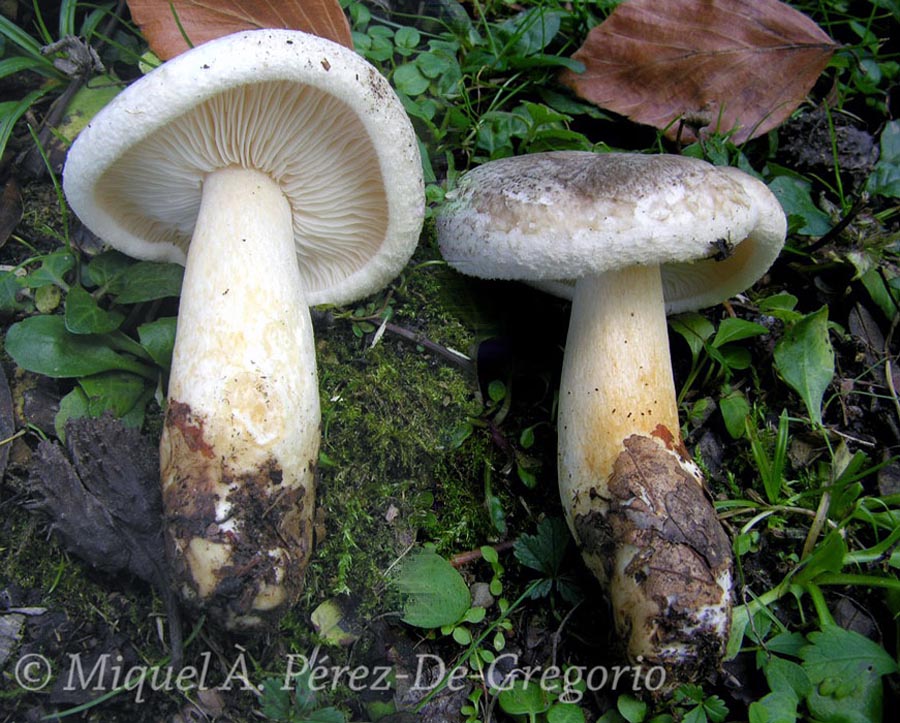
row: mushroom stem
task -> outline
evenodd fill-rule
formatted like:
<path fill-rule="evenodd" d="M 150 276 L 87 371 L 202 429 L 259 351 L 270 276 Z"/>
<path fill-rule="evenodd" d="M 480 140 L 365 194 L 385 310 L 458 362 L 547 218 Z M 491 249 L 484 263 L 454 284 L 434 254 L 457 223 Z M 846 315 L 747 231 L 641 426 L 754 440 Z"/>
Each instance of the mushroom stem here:
<path fill-rule="evenodd" d="M 211 172 L 204 180 L 201 205 L 187 260 L 168 393 L 168 404 L 161 444 L 161 468 L 168 551 L 173 563 L 175 583 L 184 600 L 202 607 L 228 628 L 254 628 L 279 615 L 299 591 L 310 552 L 315 470 L 321 433 L 313 333 L 297 262 L 290 206 L 280 189 L 266 173 L 231 167 Z"/>
<path fill-rule="evenodd" d="M 576 479 L 604 479 L 609 476 L 624 439 L 635 433 L 651 435 L 659 424 L 669 429 L 673 436 L 678 436 L 678 414 L 669 349 L 662 285 L 658 266 L 637 266 L 581 279 L 577 282 L 572 308 L 561 381 L 560 429 L 566 432 L 561 436 L 559 453 L 563 466 L 572 476 L 564 476 L 560 482 L 563 496 L 571 498 Z M 564 419 L 576 421 L 566 429 Z"/>
<path fill-rule="evenodd" d="M 559 421 L 559 472 L 562 503 L 587 565 L 608 589 L 616 623 L 631 660 L 666 666 L 676 681 L 697 677 L 716 665 L 726 642 L 730 619 L 731 558 L 728 540 L 703 489 L 703 478 L 681 442 L 659 267 L 646 265 L 579 279 L 575 291 L 560 388 Z"/>

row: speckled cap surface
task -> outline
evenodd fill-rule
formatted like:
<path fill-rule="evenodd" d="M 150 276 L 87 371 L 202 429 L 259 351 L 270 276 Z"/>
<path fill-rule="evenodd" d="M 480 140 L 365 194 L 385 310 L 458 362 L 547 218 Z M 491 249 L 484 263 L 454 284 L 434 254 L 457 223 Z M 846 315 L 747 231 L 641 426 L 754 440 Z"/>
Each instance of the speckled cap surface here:
<path fill-rule="evenodd" d="M 748 288 L 767 270 L 782 248 L 786 232 L 786 217 L 776 198 L 761 181 L 739 170 L 683 156 L 561 151 L 506 158 L 489 162 L 464 175 L 439 212 L 437 223 L 438 239 L 443 257 L 460 272 L 484 278 L 524 280 L 563 296 L 576 279 L 634 265 L 661 265 L 667 311 L 673 313 L 714 305 Z"/>
<path fill-rule="evenodd" d="M 238 33 L 205 43 L 172 59 L 127 88 L 97 115 L 71 146 L 64 172 L 64 189 L 70 205 L 88 228 L 114 247 L 137 258 L 184 263 L 199 207 L 204 176 L 217 168 L 232 166 L 262 170 L 279 183 L 291 206 L 298 261 L 309 304 L 347 303 L 382 288 L 402 269 L 416 246 L 424 215 L 424 194 L 420 159 L 414 131 L 400 101 L 384 77 L 355 52 L 337 43 L 298 31 L 258 30 Z"/>

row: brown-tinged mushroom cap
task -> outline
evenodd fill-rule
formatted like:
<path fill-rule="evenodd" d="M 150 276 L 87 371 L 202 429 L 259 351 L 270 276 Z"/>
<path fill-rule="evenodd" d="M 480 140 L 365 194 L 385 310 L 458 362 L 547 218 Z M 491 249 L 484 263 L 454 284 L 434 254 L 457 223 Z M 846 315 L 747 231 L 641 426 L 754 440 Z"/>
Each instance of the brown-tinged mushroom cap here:
<path fill-rule="evenodd" d="M 714 305 L 748 288 L 770 267 L 784 243 L 786 220 L 780 205 L 764 184 L 746 173 L 683 156 L 576 152 L 541 153 L 502 159 L 485 164 L 464 175 L 438 216 L 441 250 L 448 262 L 463 273 L 484 278 L 524 280 L 571 299 L 572 285 L 563 282 L 635 265 L 660 265 L 667 311 L 673 313 Z"/>

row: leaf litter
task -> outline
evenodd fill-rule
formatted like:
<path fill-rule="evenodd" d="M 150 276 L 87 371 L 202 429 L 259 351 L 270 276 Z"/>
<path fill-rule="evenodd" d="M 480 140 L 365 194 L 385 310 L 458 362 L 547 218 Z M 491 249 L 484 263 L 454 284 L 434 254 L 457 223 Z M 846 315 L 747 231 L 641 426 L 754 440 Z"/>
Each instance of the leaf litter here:
<path fill-rule="evenodd" d="M 582 47 L 571 57 L 585 64 L 585 73 L 564 71 L 560 79 L 579 95 L 601 107 L 664 131 L 668 138 L 693 142 L 701 131 L 735 132 L 731 139 L 737 144 L 765 133 L 781 124 L 800 104 L 825 67 L 837 46 L 809 17 L 777 0 L 760 0 L 750 3 L 739 0 L 634 0 L 620 4 L 604 22 L 592 29 Z"/>
<path fill-rule="evenodd" d="M 66 445 L 46 440 L 39 442 L 30 469 L 29 486 L 38 499 L 31 505 L 50 519 L 50 531 L 57 536 L 65 548 L 96 568 L 110 574 L 131 574 L 151 584 L 164 602 L 169 618 L 173 664 L 176 668 L 181 656 L 181 637 L 178 607 L 170 586 L 163 545 L 162 510 L 157 450 L 148 438 L 107 414 L 101 417 L 70 419 L 66 424 Z"/>

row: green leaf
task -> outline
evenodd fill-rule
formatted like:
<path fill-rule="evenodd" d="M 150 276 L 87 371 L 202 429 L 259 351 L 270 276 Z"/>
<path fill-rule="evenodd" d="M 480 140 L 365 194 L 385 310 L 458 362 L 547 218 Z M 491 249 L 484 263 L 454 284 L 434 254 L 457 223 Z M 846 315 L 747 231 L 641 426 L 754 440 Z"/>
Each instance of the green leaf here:
<path fill-rule="evenodd" d="M 452 637 L 456 643 L 462 646 L 468 646 L 472 641 L 472 636 L 469 630 L 464 626 L 459 626 L 452 629 Z"/>
<path fill-rule="evenodd" d="M 814 581 L 817 576 L 823 572 L 836 573 L 842 569 L 847 551 L 847 545 L 843 537 L 838 530 L 831 530 L 815 548 L 812 553 L 805 561 L 804 567 L 797 573 L 795 580 L 799 583 Z"/>
<path fill-rule="evenodd" d="M 812 684 L 806 671 L 800 664 L 786 659 L 773 655 L 766 659 L 764 666 L 764 672 L 770 688 L 773 692 L 780 692 L 790 694 L 797 700 L 804 698 L 812 691 Z"/>
<path fill-rule="evenodd" d="M 749 723 L 793 723 L 798 720 L 798 713 L 799 699 L 793 693 L 782 690 L 771 692 L 760 699 L 751 703 L 749 709 Z"/>
<path fill-rule="evenodd" d="M 507 391 L 506 385 L 502 381 L 494 380 L 488 384 L 488 389 L 487 389 L 489 398 L 494 402 L 500 402 L 506 397 Z"/>
<path fill-rule="evenodd" d="M 92 84 L 81 87 L 66 107 L 65 114 L 56 131 L 61 137 L 71 142 L 102 108 L 106 106 L 122 89 L 123 84 L 115 78 L 104 74 L 92 79 Z"/>
<path fill-rule="evenodd" d="M 421 35 L 414 27 L 404 26 L 397 30 L 394 37 L 394 41 L 398 51 L 403 55 L 407 55 L 417 47 L 421 40 Z"/>
<path fill-rule="evenodd" d="M 133 371 L 140 374 L 146 372 L 144 365 L 120 355 L 107 346 L 102 338 L 94 335 L 74 335 L 66 329 L 64 319 L 59 316 L 34 316 L 9 327 L 6 338 L 6 350 L 19 366 L 33 372 L 55 378 L 80 377 L 111 370 Z"/>
<path fill-rule="evenodd" d="M 669 321 L 669 326 L 684 339 L 689 346 L 694 364 L 696 364 L 707 340 L 715 333 L 715 327 L 710 321 L 698 313 L 690 312 L 671 317 Z"/>
<path fill-rule="evenodd" d="M 11 314 L 28 309 L 30 305 L 28 301 L 23 298 L 23 285 L 14 271 L 8 271 L 0 275 L 0 311 L 7 314 Z"/>
<path fill-rule="evenodd" d="M 533 535 L 523 534 L 514 542 L 514 554 L 521 564 L 551 577 L 555 577 L 558 573 L 564 559 L 570 539 L 569 531 L 565 521 L 559 518 L 544 518 L 538 525 L 537 532 Z"/>
<path fill-rule="evenodd" d="M 76 387 L 60 399 L 59 409 L 54 419 L 54 429 L 58 438 L 65 443 L 66 436 L 65 433 L 66 422 L 70 419 L 77 418 L 81 418 L 89 416 L 89 404 L 88 399 L 81 387 Z"/>
<path fill-rule="evenodd" d="M 775 635 L 767 640 L 766 646 L 769 651 L 776 653 L 798 657 L 801 649 L 809 643 L 806 639 L 800 632 L 783 632 Z"/>
<path fill-rule="evenodd" d="M 881 676 L 898 673 L 897 662 L 880 645 L 859 634 L 831 624 L 821 631 L 808 635 L 811 644 L 801 649 L 800 656 L 814 688 L 806 700 L 813 719 L 838 723 L 863 723 L 882 719 L 883 695 Z"/>
<path fill-rule="evenodd" d="M 78 284 L 72 286 L 66 296 L 65 309 L 65 326 L 71 332 L 77 334 L 102 334 L 114 331 L 119 327 L 125 317 L 123 313 L 113 310 L 106 310 L 98 306 L 92 295 Z"/>
<path fill-rule="evenodd" d="M 550 703 L 548 694 L 538 682 L 534 681 L 514 680 L 507 689 L 503 690 L 499 693 L 497 698 L 500 708 L 509 715 L 534 715 L 545 712 L 549 707 Z"/>
<path fill-rule="evenodd" d="M 547 712 L 547 723 L 585 723 L 586 718 L 582 709 L 577 705 L 573 703 L 554 703 Z"/>
<path fill-rule="evenodd" d="M 128 372 L 112 371 L 80 378 L 79 383 L 87 398 L 89 415 L 94 417 L 99 416 L 106 411 L 110 411 L 117 417 L 123 417 L 134 408 L 146 391 L 146 382 L 143 377 Z"/>
<path fill-rule="evenodd" d="M 616 706 L 620 714 L 630 723 L 641 723 L 645 719 L 648 709 L 647 703 L 629 694 L 622 694 L 617 699 Z"/>
<path fill-rule="evenodd" d="M 828 333 L 828 307 L 824 306 L 818 311 L 808 315 L 787 330 L 784 336 L 776 345 L 774 352 L 774 358 L 776 369 L 786 383 L 794 389 L 803 400 L 812 421 L 819 426 L 822 422 L 821 409 L 823 396 L 834 375 L 834 353 Z"/>
<path fill-rule="evenodd" d="M 712 347 L 720 347 L 726 344 L 757 336 L 768 334 L 769 330 L 760 324 L 754 322 L 750 322 L 742 319 L 729 317 L 722 321 L 712 342 Z"/>
<path fill-rule="evenodd" d="M 884 127 L 881 134 L 879 159 L 874 168 L 867 182 L 866 188 L 869 194 L 874 196 L 878 195 L 896 198 L 900 198 L 900 120 L 893 120 Z"/>
<path fill-rule="evenodd" d="M 2 157 L 9 139 L 18 120 L 45 94 L 54 88 L 54 84 L 45 84 L 44 86 L 29 93 L 20 100 L 0 103 L 0 157 Z M 4 17 L 0 15 L 0 21 Z"/>
<path fill-rule="evenodd" d="M 730 390 L 719 399 L 719 409 L 729 435 L 734 439 L 738 439 L 744 436 L 746 432 L 746 421 L 750 413 L 750 405 L 743 393 L 739 390 Z"/>
<path fill-rule="evenodd" d="M 137 330 L 139 338 L 141 344 L 156 364 L 166 370 L 170 370 L 173 349 L 176 336 L 177 322 L 177 317 L 163 317 L 139 326 Z"/>
<path fill-rule="evenodd" d="M 117 296 L 116 301 L 121 304 L 137 303 L 178 296 L 180 292 L 184 270 L 179 264 L 144 261 L 140 261 L 126 269 L 114 279 L 110 286 L 110 292 Z"/>
<path fill-rule="evenodd" d="M 39 268 L 29 273 L 22 281 L 23 285 L 29 288 L 36 289 L 52 284 L 64 288 L 68 286 L 65 280 L 65 275 L 75 267 L 75 256 L 66 250 L 59 250 L 43 257 Z"/>
<path fill-rule="evenodd" d="M 428 550 L 413 551 L 401 567 L 393 583 L 404 598 L 402 620 L 412 626 L 424 628 L 439 628 L 446 625 L 452 625 L 461 620 L 471 605 L 471 595 L 461 575 L 446 559 Z"/>
<path fill-rule="evenodd" d="M 100 287 L 101 292 L 105 293 L 105 289 L 109 287 L 129 268 L 136 264 L 135 260 L 117 251 L 110 250 L 97 255 L 83 268 L 83 281 L 86 285 Z"/>
<path fill-rule="evenodd" d="M 536 7 L 528 10 L 506 21 L 498 28 L 501 33 L 514 40 L 514 48 L 515 56 L 525 56 L 537 53 L 547 47 L 559 31 L 561 24 L 562 12 Z"/>
<path fill-rule="evenodd" d="M 791 228 L 798 234 L 808 236 L 824 236 L 832 227 L 832 222 L 830 217 L 816 206 L 811 195 L 811 183 L 800 178 L 788 176 L 779 176 L 770 183 L 769 187 L 781 204 L 790 221 Z"/>
<path fill-rule="evenodd" d="M 858 680 L 861 675 L 868 673 L 880 676 L 892 674 L 898 672 L 898 664 L 890 654 L 880 645 L 860 634 L 834 625 L 829 625 L 823 630 L 810 633 L 808 637 L 810 644 L 800 649 L 799 655 L 803 662 L 803 667 L 813 685 L 818 685 L 830 678 L 835 678 L 843 681 Z"/>
<path fill-rule="evenodd" d="M 416 96 L 425 92 L 429 88 L 430 81 L 421 71 L 416 63 L 405 63 L 396 68 L 392 77 L 393 84 L 398 91 L 410 96 Z"/>
<path fill-rule="evenodd" d="M 455 68 L 458 75 L 459 73 L 458 65 L 455 60 L 441 54 L 430 52 L 425 52 L 418 55 L 415 60 L 415 63 L 422 75 L 429 79 L 434 80 L 451 71 Z"/>

